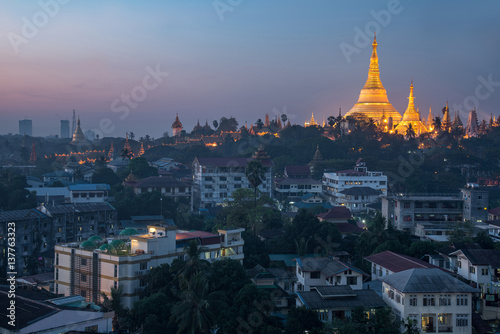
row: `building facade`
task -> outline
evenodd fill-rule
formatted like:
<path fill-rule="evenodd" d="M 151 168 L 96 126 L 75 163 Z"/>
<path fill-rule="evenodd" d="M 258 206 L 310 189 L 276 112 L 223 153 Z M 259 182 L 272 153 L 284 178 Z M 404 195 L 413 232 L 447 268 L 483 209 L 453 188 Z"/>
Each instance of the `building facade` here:
<path fill-rule="evenodd" d="M 197 157 L 193 163 L 193 181 L 194 207 L 200 209 L 209 208 L 221 205 L 231 197 L 233 191 L 239 189 L 252 188 L 246 176 L 247 163 L 255 158 L 227 158 L 211 157 L 213 158 Z M 265 170 L 264 177 L 261 184 L 257 189 L 262 193 L 272 197 L 272 188 L 273 162 L 268 158 L 260 160 Z"/>
<path fill-rule="evenodd" d="M 32 120 L 25 119 L 19 121 L 19 134 L 23 136 L 25 135 L 28 136 L 32 137 L 33 136 L 32 121 Z"/>
<path fill-rule="evenodd" d="M 146 286 L 146 277 L 150 269 L 166 263 L 170 265 L 175 258 L 186 259 L 186 248 L 191 241 L 195 241 L 201 248 L 200 258 L 211 262 L 225 258 L 243 261 L 243 241 L 241 234 L 245 229 L 221 230 L 216 234 L 200 231 L 178 231 L 175 226 L 155 225 L 149 225 L 147 234 L 130 236 L 129 238 L 93 242 L 89 240 L 79 243 L 60 244 L 55 247 L 55 291 L 66 296 L 78 294 L 83 297 L 89 302 L 102 302 L 102 293 L 111 296 L 111 288 L 119 288 L 123 289 L 122 301 L 124 306 L 130 309 Z"/>
<path fill-rule="evenodd" d="M 396 321 L 411 321 L 423 333 L 472 333 L 472 296 L 477 290 L 439 269 L 410 269 L 381 278 L 382 284 L 382 297 L 385 303 L 391 307 L 396 317 Z M 403 325 L 400 330 L 403 331 Z"/>
<path fill-rule="evenodd" d="M 324 173 L 322 182 L 323 184 L 323 192 L 329 196 L 333 205 L 347 205 L 352 212 L 356 212 L 367 211 L 366 205 L 374 202 L 381 196 L 387 196 L 387 176 L 380 172 L 368 171 L 365 163 L 363 159 L 359 159 L 356 163 L 354 169 L 341 171 L 332 173 Z"/>

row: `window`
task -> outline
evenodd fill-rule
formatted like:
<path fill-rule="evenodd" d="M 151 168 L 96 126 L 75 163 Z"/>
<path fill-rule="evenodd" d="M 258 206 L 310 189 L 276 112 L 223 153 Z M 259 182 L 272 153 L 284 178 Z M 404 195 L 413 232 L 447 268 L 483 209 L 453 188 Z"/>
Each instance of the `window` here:
<path fill-rule="evenodd" d="M 382 268 L 379 268 L 379 276 L 382 276 Z"/>
<path fill-rule="evenodd" d="M 418 306 L 418 302 L 417 295 L 410 295 L 410 299 L 409 300 L 410 306 Z"/>
<path fill-rule="evenodd" d="M 86 291 L 85 290 L 81 290 L 80 293 L 81 296 L 85 298 L 86 298 Z"/>
<path fill-rule="evenodd" d="M 87 264 L 87 259 L 83 258 L 81 258 L 81 264 L 82 266 L 86 266 Z"/>
<path fill-rule="evenodd" d="M 409 202 L 404 202 L 404 208 L 407 209 L 411 207 L 411 203 Z"/>
<path fill-rule="evenodd" d="M 81 274 L 81 282 L 87 282 L 87 275 L 85 274 Z"/>
<path fill-rule="evenodd" d="M 144 262 L 140 263 L 140 270 L 146 270 L 147 268 L 147 262 Z"/>
<path fill-rule="evenodd" d="M 401 295 L 400 294 L 396 294 L 396 303 L 402 304 L 401 303 Z"/>
<path fill-rule="evenodd" d="M 395 296 L 394 290 L 391 289 L 388 294 L 389 298 L 393 300 L 394 300 Z"/>
<path fill-rule="evenodd" d="M 424 295 L 423 302 L 423 306 L 435 306 L 435 297 L 432 295 Z"/>
<path fill-rule="evenodd" d="M 457 265 L 459 269 L 460 268 L 463 267 L 461 265 L 461 261 L 457 261 Z"/>
<path fill-rule="evenodd" d="M 353 276 L 349 276 L 351 277 L 347 277 L 347 284 L 350 285 L 357 285 L 357 277 Z"/>
<path fill-rule="evenodd" d="M 416 314 L 410 314 L 408 315 L 409 323 L 414 325 L 417 326 L 418 326 L 418 315 Z"/>
<path fill-rule="evenodd" d="M 59 271 L 56 267 L 55 276 L 55 280 L 59 280 Z"/>
<path fill-rule="evenodd" d="M 56 254 L 56 262 L 55 260 L 56 263 L 54 264 L 59 265 L 59 254 Z"/>
<path fill-rule="evenodd" d="M 448 313 L 439 313 L 438 316 L 438 332 L 451 332 L 453 331 L 452 322 L 452 314 Z"/>
<path fill-rule="evenodd" d="M 469 315 L 467 314 L 456 314 L 456 326 L 459 327 L 467 327 L 468 325 L 468 319 Z"/>
<path fill-rule="evenodd" d="M 488 269 L 486 268 L 482 268 L 481 273 L 483 276 L 488 275 Z"/>
<path fill-rule="evenodd" d="M 340 285 L 341 283 L 341 276 L 336 276 L 336 285 Z"/>
<path fill-rule="evenodd" d="M 421 324 L 422 332 L 425 333 L 432 333 L 436 332 L 435 323 L 435 314 L 422 314 L 421 320 Z"/>
<path fill-rule="evenodd" d="M 113 286 L 116 290 L 118 287 L 118 282 L 116 281 L 114 281 Z"/>
<path fill-rule="evenodd" d="M 118 271 L 117 265 L 114 265 L 114 277 L 117 277 Z"/>
<path fill-rule="evenodd" d="M 315 271 L 310 273 L 310 278 L 313 279 L 319 279 L 320 277 L 320 273 L 319 271 Z"/>
<path fill-rule="evenodd" d="M 141 287 L 147 286 L 145 285 L 147 284 L 145 279 L 140 279 L 139 284 L 140 288 Z"/>
<path fill-rule="evenodd" d="M 440 295 L 439 300 L 439 306 L 450 306 L 451 304 L 451 296 L 449 295 Z"/>
<path fill-rule="evenodd" d="M 468 304 L 468 296 L 466 295 L 457 295 L 457 301 L 456 305 L 459 306 L 467 306 Z"/>
<path fill-rule="evenodd" d="M 212 181 L 212 177 L 211 176 L 207 176 L 206 178 L 205 176 L 205 181 Z"/>
<path fill-rule="evenodd" d="M 372 271 L 373 274 L 376 274 L 376 266 L 377 265 L 373 264 Z"/>
<path fill-rule="evenodd" d="M 228 177 L 223 176 L 219 177 L 219 180 L 221 181 L 225 181 L 228 179 L 226 178 Z"/>
<path fill-rule="evenodd" d="M 319 320 L 323 321 L 327 321 L 328 319 L 328 310 L 324 309 L 320 309 L 317 311 L 318 313 Z"/>
<path fill-rule="evenodd" d="M 475 274 L 476 272 L 476 268 L 472 266 L 471 267 L 470 265 L 469 270 L 471 274 Z"/>
<path fill-rule="evenodd" d="M 241 181 L 241 177 L 234 177 L 234 181 Z"/>

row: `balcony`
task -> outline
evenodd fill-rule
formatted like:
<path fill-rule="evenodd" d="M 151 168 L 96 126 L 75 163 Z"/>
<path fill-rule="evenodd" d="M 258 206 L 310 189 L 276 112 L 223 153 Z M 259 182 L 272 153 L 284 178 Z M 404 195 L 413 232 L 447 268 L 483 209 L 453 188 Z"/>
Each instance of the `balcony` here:
<path fill-rule="evenodd" d="M 244 244 L 244 240 L 242 239 L 234 239 L 230 240 L 222 242 L 222 246 L 225 247 L 230 247 L 243 246 Z"/>

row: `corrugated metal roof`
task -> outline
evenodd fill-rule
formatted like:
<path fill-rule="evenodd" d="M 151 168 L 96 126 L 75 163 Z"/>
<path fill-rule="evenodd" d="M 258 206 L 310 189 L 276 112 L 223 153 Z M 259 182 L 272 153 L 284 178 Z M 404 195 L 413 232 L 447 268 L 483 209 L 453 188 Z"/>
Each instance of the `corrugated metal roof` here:
<path fill-rule="evenodd" d="M 306 306 L 307 308 L 314 309 L 351 309 L 359 307 L 367 308 L 386 307 L 387 305 L 373 290 L 355 290 L 356 296 L 351 296 L 336 298 L 322 298 L 318 291 L 314 290 L 309 292 L 297 292 L 297 294 Z"/>
<path fill-rule="evenodd" d="M 27 220 L 36 219 L 40 219 L 47 218 L 47 216 L 41 212 L 35 209 L 25 209 L 23 210 L 18 210 L 4 211 L 0 212 L 0 222 L 11 222 Z"/>

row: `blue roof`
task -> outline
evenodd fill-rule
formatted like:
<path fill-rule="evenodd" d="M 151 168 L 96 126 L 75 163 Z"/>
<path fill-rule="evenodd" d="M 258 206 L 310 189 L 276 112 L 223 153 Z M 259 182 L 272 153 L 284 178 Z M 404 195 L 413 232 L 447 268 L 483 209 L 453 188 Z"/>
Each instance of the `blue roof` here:
<path fill-rule="evenodd" d="M 110 190 L 110 186 L 107 184 L 77 184 L 75 185 L 70 185 L 69 188 L 70 191 L 95 191 L 102 190 L 107 191 L 105 190 Z"/>
<path fill-rule="evenodd" d="M 294 259 L 299 258 L 299 254 L 271 254 L 269 255 L 270 261 L 281 261 L 285 262 L 286 266 L 290 267 L 294 267 L 295 265 Z M 314 254 L 307 254 L 301 257 L 315 257 L 320 255 Z"/>
<path fill-rule="evenodd" d="M 300 197 L 300 198 L 304 200 L 307 199 L 308 199 L 315 196 L 315 195 L 311 193 L 307 193 L 303 195 Z"/>

